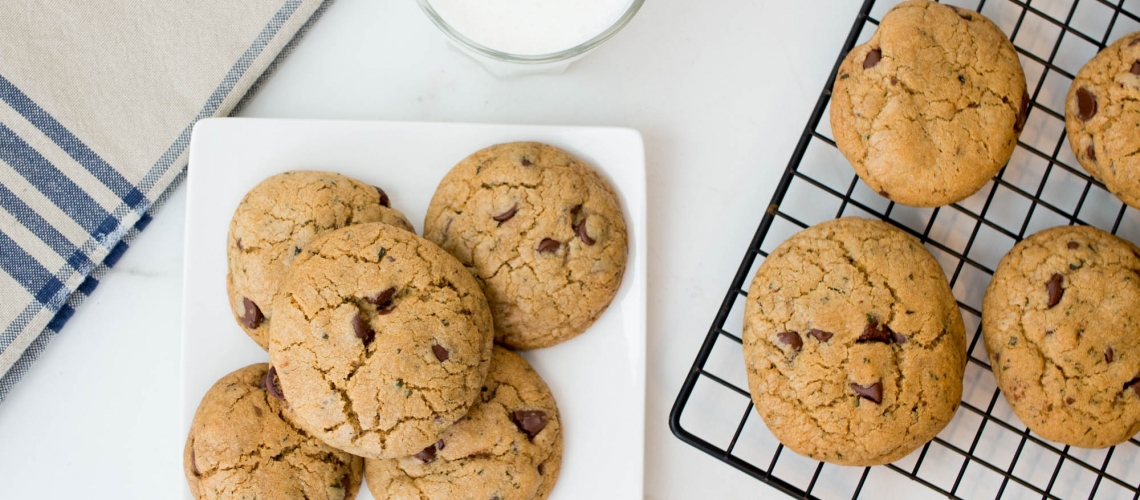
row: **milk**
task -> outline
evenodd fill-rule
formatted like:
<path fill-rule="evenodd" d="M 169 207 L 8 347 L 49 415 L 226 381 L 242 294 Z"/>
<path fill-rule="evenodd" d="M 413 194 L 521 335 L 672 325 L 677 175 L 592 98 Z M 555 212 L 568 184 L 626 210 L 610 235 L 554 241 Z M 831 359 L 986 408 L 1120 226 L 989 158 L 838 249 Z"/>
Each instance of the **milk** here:
<path fill-rule="evenodd" d="M 430 0 L 431 6 L 441 18 L 455 30 L 473 41 L 490 49 L 518 55 L 540 55 L 554 53 L 571 48 L 589 40 L 612 26 L 628 9 L 633 0 Z"/>

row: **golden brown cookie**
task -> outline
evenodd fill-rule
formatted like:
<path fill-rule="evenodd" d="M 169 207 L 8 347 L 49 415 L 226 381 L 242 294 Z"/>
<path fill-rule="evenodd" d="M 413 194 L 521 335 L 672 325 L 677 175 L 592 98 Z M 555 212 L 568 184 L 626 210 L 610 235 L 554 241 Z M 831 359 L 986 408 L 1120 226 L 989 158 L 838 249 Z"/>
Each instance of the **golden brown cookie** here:
<path fill-rule="evenodd" d="M 1078 72 L 1070 87 L 1065 106 L 1066 129 L 1070 144 L 1080 164 L 1090 175 L 1104 183 L 1108 190 L 1130 206 L 1140 207 L 1140 161 L 1136 154 L 1140 149 L 1140 45 L 1140 31 L 1125 36 L 1100 52 Z"/>
<path fill-rule="evenodd" d="M 923 0 L 911 0 L 895 6 L 884 17 L 869 41 L 852 49 L 839 67 L 831 103 L 831 124 L 837 146 L 853 166 L 857 174 L 871 189 L 900 204 L 928 207 L 941 206 L 964 199 L 978 190 L 1009 161 L 1025 121 L 1029 102 L 1026 82 L 1015 48 L 997 26 L 979 13 Z"/>
<path fill-rule="evenodd" d="M 898 460 L 932 439 L 952 419 L 960 403 L 966 356 L 964 328 L 959 309 L 940 266 L 918 241 L 887 223 L 851 217 L 825 222 L 801 231 L 777 247 L 760 266 L 751 284 L 745 310 L 743 346 L 751 394 L 757 410 L 773 434 L 788 448 L 806 457 L 843 465 L 880 465 Z"/>
<path fill-rule="evenodd" d="M 369 223 L 350 226 L 319 236 L 299 254 L 272 307 L 277 315 L 271 330 L 269 356 L 278 373 L 284 394 L 303 428 L 332 446 L 367 458 L 393 458 L 414 454 L 435 442 L 448 427 L 464 416 L 479 393 L 489 365 L 493 339 L 492 321 L 486 301 L 473 277 L 459 262 L 435 245 L 408 232 L 383 223 Z"/>
<path fill-rule="evenodd" d="M 482 284 L 495 320 L 496 342 L 515 349 L 531 349 L 551 346 L 582 333 L 601 315 L 616 295 L 625 269 L 628 243 L 626 227 L 617 196 L 607 182 L 593 169 L 560 149 L 540 143 L 520 142 L 491 146 L 464 159 L 444 177 L 432 199 L 425 221 L 424 237 L 440 245 L 471 270 Z"/>
<path fill-rule="evenodd" d="M 332 448 L 298 428 L 286 404 L 278 398 L 280 391 L 267 364 L 261 363 L 240 369 L 222 378 L 207 392 L 196 411 L 184 449 L 184 472 L 194 498 L 200 500 L 245 499 L 345 500 L 355 498 L 361 484 L 364 465 L 362 459 Z"/>
<path fill-rule="evenodd" d="M 273 314 L 271 309 L 272 299 L 283 281 L 296 254 L 315 237 L 323 232 L 358 223 L 371 222 L 384 222 L 414 233 L 414 229 L 401 212 L 391 208 L 387 196 L 381 189 L 335 173 L 312 171 L 290 171 L 267 178 L 251 190 L 240 203 L 231 221 L 227 245 L 227 292 L 234 317 L 245 332 L 264 349 L 268 349 L 268 334 Z"/>
<path fill-rule="evenodd" d="M 1016 244 L 1000 263 L 987 290 L 983 305 L 984 340 L 996 380 L 1014 412 L 1032 431 L 1049 440 L 1080 447 L 1100 448 L 1122 443 L 1140 431 L 1140 249 L 1129 242 L 1093 227 L 1069 226 L 1044 230 Z"/>
<path fill-rule="evenodd" d="M 367 460 L 365 471 L 369 488 L 375 498 L 418 500 L 447 500 L 460 498 L 512 500 L 545 499 L 550 495 L 560 472 L 562 448 L 562 428 L 556 403 L 544 381 L 522 357 L 501 347 L 495 347 L 490 370 L 480 396 L 467 415 L 442 435 L 439 441 L 413 456 L 387 460 Z"/>

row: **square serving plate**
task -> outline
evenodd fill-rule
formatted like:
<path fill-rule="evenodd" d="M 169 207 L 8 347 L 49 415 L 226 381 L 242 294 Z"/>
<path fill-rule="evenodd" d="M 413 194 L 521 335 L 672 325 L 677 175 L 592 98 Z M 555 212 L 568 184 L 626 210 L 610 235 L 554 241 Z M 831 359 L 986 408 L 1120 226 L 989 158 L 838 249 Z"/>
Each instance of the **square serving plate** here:
<path fill-rule="evenodd" d="M 190 144 L 182 317 L 181 420 L 179 439 L 185 439 L 199 401 L 216 380 L 241 367 L 267 360 L 267 354 L 242 332 L 229 311 L 225 289 L 226 258 L 224 249 L 231 215 L 246 192 L 268 176 L 288 170 L 307 169 L 334 171 L 385 188 L 394 207 L 404 212 L 419 232 L 431 197 L 440 179 L 465 156 L 492 144 L 515 141 L 540 141 L 565 149 L 603 173 L 615 187 L 622 202 L 631 242 L 627 272 L 613 304 L 587 332 L 558 346 L 522 353 L 550 385 L 563 419 L 564 445 L 562 470 L 551 499 L 609 498 L 641 500 L 643 487 L 646 279 L 646 205 L 644 149 L 640 134 L 634 130 L 613 128 L 345 121 L 325 121 L 222 118 L 202 120 L 195 126 Z M 357 499 L 374 498 L 363 487 Z M 182 499 L 192 498 L 187 486 L 182 486 Z"/>

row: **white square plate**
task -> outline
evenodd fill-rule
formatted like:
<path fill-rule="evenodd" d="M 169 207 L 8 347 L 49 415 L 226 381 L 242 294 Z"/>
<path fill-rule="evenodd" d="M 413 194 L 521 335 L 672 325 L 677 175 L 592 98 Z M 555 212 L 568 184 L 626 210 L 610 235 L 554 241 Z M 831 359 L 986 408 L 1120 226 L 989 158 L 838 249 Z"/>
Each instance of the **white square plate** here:
<path fill-rule="evenodd" d="M 291 169 L 331 170 L 384 188 L 394 207 L 404 212 L 419 231 L 432 195 L 441 177 L 465 156 L 492 144 L 514 141 L 540 141 L 565 149 L 603 173 L 618 191 L 630 230 L 631 250 L 625 278 L 613 304 L 585 334 L 554 347 L 523 353 L 545 380 L 556 397 L 564 426 L 563 468 L 551 499 L 609 498 L 641 500 L 643 484 L 646 276 L 646 207 L 644 150 L 640 133 L 630 129 L 423 123 L 239 119 L 207 119 L 194 126 L 190 147 L 182 319 L 181 414 L 180 438 L 184 440 L 201 397 L 217 379 L 241 367 L 267 360 L 267 354 L 241 331 L 228 309 L 224 281 L 226 270 L 225 243 L 231 215 L 246 192 L 266 177 Z M 362 489 L 358 499 L 371 499 L 367 489 Z M 189 488 L 183 485 L 183 499 L 191 499 Z"/>

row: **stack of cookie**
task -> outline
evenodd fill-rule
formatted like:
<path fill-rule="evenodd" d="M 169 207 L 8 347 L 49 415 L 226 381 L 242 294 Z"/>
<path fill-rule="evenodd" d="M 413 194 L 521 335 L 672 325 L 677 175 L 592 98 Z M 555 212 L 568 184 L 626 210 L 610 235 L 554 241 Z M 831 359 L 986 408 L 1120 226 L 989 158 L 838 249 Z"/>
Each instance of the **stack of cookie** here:
<path fill-rule="evenodd" d="M 891 463 L 925 444 L 950 422 L 960 402 L 966 354 L 962 317 L 941 268 L 918 241 L 889 224 L 850 218 L 826 222 L 800 232 L 776 248 L 759 268 L 749 290 L 743 329 L 744 352 L 752 398 L 769 429 L 787 448 L 812 458 L 849 466 Z M 868 42 L 853 49 L 838 68 L 830 116 L 836 144 L 868 187 L 897 203 L 932 208 L 959 201 L 975 193 L 1008 162 L 1027 118 L 1029 96 L 1016 51 L 1006 36 L 982 14 L 923 0 L 911 0 L 889 10 Z M 997 383 L 1016 414 L 1039 435 L 1068 445 L 1097 448 L 1121 443 L 1140 431 L 1140 316 L 1140 248 L 1116 236 L 1088 227 L 1061 227 L 1040 232 L 1019 243 L 1003 258 L 985 295 L 982 319 L 985 342 Z M 1124 202 L 1140 209 L 1140 166 L 1136 131 L 1140 126 L 1140 33 L 1133 33 L 1102 51 L 1076 75 L 1065 107 L 1070 144 L 1082 166 Z"/>
<path fill-rule="evenodd" d="M 340 500 L 354 498 L 364 478 L 376 498 L 454 498 L 541 499 L 549 496 L 560 472 L 562 431 L 557 405 L 546 383 L 521 356 L 494 343 L 516 349 L 547 347 L 581 334 L 608 306 L 621 282 L 626 256 L 626 229 L 614 191 L 594 170 L 559 149 L 536 143 L 514 143 L 489 147 L 460 162 L 444 179 L 433 199 L 425 226 L 429 239 L 422 239 L 381 189 L 329 172 L 289 172 L 266 179 L 246 195 L 233 216 L 229 233 L 227 289 L 234 317 L 248 336 L 269 352 L 269 362 L 242 368 L 221 379 L 207 392 L 193 420 L 184 453 L 185 474 L 195 498 L 302 498 Z"/>

